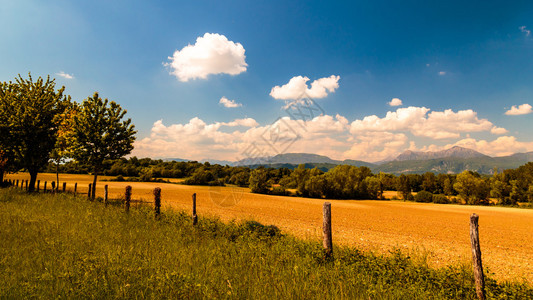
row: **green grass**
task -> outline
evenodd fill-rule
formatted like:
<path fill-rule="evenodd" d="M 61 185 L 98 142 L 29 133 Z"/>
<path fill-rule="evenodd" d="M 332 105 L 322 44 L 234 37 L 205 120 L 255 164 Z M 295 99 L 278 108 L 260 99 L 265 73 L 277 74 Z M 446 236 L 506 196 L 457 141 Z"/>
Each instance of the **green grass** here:
<path fill-rule="evenodd" d="M 133 208 L 128 215 L 118 206 L 105 207 L 100 203 L 87 201 L 85 197 L 75 198 L 70 195 L 26 195 L 14 190 L 0 190 L 0 298 L 239 298 L 262 299 L 285 298 L 434 299 L 476 299 L 470 266 L 458 266 L 435 270 L 397 251 L 385 256 L 363 253 L 354 249 L 336 247 L 334 260 L 325 260 L 320 243 L 302 241 L 290 236 L 282 236 L 275 227 L 262 225 L 253 221 L 225 224 L 215 219 L 201 218 L 196 228 L 191 225 L 190 217 L 184 213 L 165 211 L 161 219 L 155 220 L 151 210 L 145 207 Z M 487 291 L 490 298 L 533 298 L 533 289 L 526 284 L 512 283 L 498 283 L 488 278 Z"/>

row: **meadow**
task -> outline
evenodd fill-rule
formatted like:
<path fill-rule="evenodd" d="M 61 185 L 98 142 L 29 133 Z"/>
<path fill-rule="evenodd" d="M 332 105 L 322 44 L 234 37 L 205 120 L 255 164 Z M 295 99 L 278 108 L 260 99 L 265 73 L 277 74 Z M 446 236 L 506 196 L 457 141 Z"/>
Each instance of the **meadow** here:
<path fill-rule="evenodd" d="M 332 203 L 333 225 L 333 240 L 336 245 L 354 247 L 362 251 L 380 254 L 388 254 L 399 249 L 405 254 L 427 262 L 431 268 L 443 268 L 459 264 L 470 265 L 471 258 L 469 234 L 469 215 L 475 212 L 480 216 L 480 229 L 481 247 L 485 270 L 495 279 L 501 282 L 508 280 L 533 283 L 533 237 L 530 233 L 533 226 L 533 210 L 527 209 L 496 207 L 447 205 L 393 201 L 327 200 Z M 220 219 L 225 222 L 248 220 L 255 220 L 262 223 L 276 225 L 283 232 L 308 241 L 317 243 L 321 240 L 322 205 L 325 200 L 252 194 L 247 188 L 191 186 L 176 184 L 133 182 L 99 182 L 97 188 L 97 196 L 103 196 L 103 185 L 108 184 L 111 197 L 120 197 L 123 193 L 126 185 L 133 185 L 133 199 L 151 201 L 153 188 L 157 186 L 162 187 L 163 210 L 174 209 L 191 212 L 191 193 L 197 193 L 198 212 L 200 216 Z M 78 182 L 78 192 L 86 193 L 88 184 L 93 180 L 90 175 L 73 175 L 61 174 L 60 180 L 68 182 L 67 189 L 73 189 L 73 182 Z M 40 174 L 39 180 L 55 181 L 55 174 Z M 12 179 L 22 179 L 28 176 L 23 173 L 6 176 Z"/>
<path fill-rule="evenodd" d="M 414 260 L 397 249 L 386 256 L 365 253 L 349 247 L 335 246 L 334 259 L 325 259 L 320 243 L 300 240 L 289 235 L 283 235 L 273 226 L 267 226 L 251 221 L 225 223 L 213 218 L 200 217 L 198 225 L 192 226 L 189 214 L 168 209 L 156 220 L 149 206 L 138 206 L 126 213 L 118 203 L 106 207 L 98 202 L 67 194 L 27 194 L 14 189 L 2 189 L 0 196 L 0 298 L 160 298 L 225 299 L 242 298 L 261 299 L 284 298 L 313 299 L 336 298 L 365 299 L 476 299 L 470 266 L 459 265 L 438 269 L 429 268 L 423 261 Z M 533 290 L 529 285 L 513 283 L 498 283 L 489 277 L 487 281 L 487 296 L 498 299 L 524 299 L 533 296 Z"/>

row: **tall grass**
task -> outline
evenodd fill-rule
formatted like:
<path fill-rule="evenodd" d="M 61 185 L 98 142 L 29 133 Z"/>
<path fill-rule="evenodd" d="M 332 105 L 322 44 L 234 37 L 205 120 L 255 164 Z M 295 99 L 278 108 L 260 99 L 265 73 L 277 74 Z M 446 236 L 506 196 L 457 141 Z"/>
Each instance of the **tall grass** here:
<path fill-rule="evenodd" d="M 214 219 L 200 218 L 198 227 L 192 227 L 189 215 L 179 212 L 165 211 L 160 221 L 155 220 L 149 208 L 132 209 L 128 215 L 120 207 L 103 205 L 70 195 L 26 195 L 14 190 L 0 190 L 0 298 L 249 298 L 258 299 L 287 298 L 423 299 L 430 298 L 476 299 L 472 274 L 468 266 L 458 266 L 435 270 L 398 252 L 385 256 L 374 255 L 343 247 L 335 247 L 335 260 L 325 260 L 319 243 L 302 241 L 290 236 L 282 236 L 275 227 L 252 222 L 226 224 Z M 488 278 L 487 294 L 493 298 L 533 298 L 533 289 L 526 284 L 512 283 L 499 284 Z"/>

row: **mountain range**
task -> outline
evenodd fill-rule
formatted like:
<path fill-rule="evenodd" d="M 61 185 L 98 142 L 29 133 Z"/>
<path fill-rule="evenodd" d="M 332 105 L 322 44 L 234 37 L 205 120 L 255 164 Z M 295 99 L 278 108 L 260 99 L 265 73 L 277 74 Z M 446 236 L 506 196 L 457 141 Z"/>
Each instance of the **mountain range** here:
<path fill-rule="evenodd" d="M 242 160 L 234 162 L 211 160 L 203 160 L 212 163 L 225 164 L 235 166 L 245 166 L 256 167 L 260 165 L 277 168 L 288 168 L 293 169 L 301 164 L 305 164 L 306 168 L 312 168 L 316 167 L 324 171 L 328 170 L 342 164 L 357 166 L 365 166 L 370 168 L 374 173 L 381 172 L 396 174 L 409 173 L 421 174 L 426 172 L 443 173 L 459 173 L 465 170 L 469 170 L 484 174 L 492 174 L 495 169 L 501 170 L 505 169 L 516 168 L 528 162 L 533 161 L 533 152 L 519 153 L 508 156 L 498 157 L 492 157 L 464 147 L 455 146 L 441 151 L 434 151 L 420 152 L 408 150 L 400 154 L 392 160 L 378 163 L 372 163 L 356 160 L 335 160 L 325 156 L 315 154 L 303 153 L 293 153 L 279 154 L 275 156 L 258 158 L 254 161 L 246 160 Z M 182 159 L 168 159 L 166 160 L 187 161 Z"/>

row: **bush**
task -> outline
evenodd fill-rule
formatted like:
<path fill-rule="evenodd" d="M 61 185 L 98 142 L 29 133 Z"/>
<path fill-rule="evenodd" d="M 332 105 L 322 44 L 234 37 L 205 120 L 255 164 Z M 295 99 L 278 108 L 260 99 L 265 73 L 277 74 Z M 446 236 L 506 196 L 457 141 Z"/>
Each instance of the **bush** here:
<path fill-rule="evenodd" d="M 274 195 L 278 195 L 285 196 L 289 195 L 289 193 L 284 187 L 280 186 L 274 186 L 272 189 L 271 194 Z"/>
<path fill-rule="evenodd" d="M 414 196 L 414 200 L 417 202 L 423 202 L 428 203 L 433 201 L 433 194 L 429 192 L 425 191 L 420 191 Z"/>
<path fill-rule="evenodd" d="M 115 179 L 114 181 L 120 181 L 118 182 L 125 181 L 124 177 L 122 175 L 118 175 Z"/>
<path fill-rule="evenodd" d="M 241 225 L 245 232 L 251 234 L 256 237 L 261 238 L 271 238 L 278 237 L 282 236 L 281 232 L 279 228 L 273 225 L 264 225 L 258 222 L 254 221 L 247 221 L 242 225 Z"/>
<path fill-rule="evenodd" d="M 437 194 L 433 195 L 433 201 L 434 203 L 443 204 L 449 204 L 450 202 L 450 201 L 446 195 L 440 194 Z"/>

